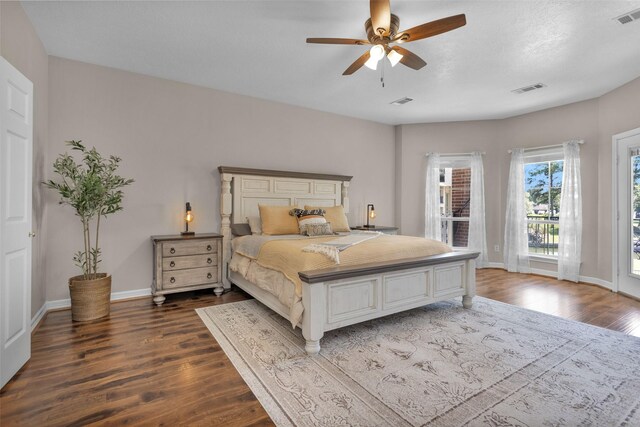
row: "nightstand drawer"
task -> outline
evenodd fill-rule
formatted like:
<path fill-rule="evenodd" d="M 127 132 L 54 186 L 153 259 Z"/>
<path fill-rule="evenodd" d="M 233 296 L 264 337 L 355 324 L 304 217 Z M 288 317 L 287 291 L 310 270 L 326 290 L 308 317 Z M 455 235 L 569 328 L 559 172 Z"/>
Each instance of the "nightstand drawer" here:
<path fill-rule="evenodd" d="M 203 254 L 213 254 L 217 253 L 217 242 L 214 240 L 195 240 L 193 241 L 177 241 L 164 243 L 162 251 L 163 257 L 170 257 Z"/>
<path fill-rule="evenodd" d="M 162 262 L 163 264 L 163 270 L 167 272 L 176 270 L 196 268 L 216 266 L 218 262 L 217 260 L 218 254 L 216 253 L 206 255 L 196 255 L 172 257 L 163 258 Z"/>
<path fill-rule="evenodd" d="M 218 271 L 217 267 L 210 267 L 208 268 L 196 268 L 184 270 L 168 271 L 163 275 L 163 289 L 178 288 L 193 285 L 218 282 Z"/>

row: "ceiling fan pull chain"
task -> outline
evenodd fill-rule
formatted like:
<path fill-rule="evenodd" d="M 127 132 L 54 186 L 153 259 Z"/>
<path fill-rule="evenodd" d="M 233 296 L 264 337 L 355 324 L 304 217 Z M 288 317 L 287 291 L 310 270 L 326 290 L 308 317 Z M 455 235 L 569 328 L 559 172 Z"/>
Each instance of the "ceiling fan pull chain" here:
<path fill-rule="evenodd" d="M 381 76 L 380 80 L 382 88 L 386 87 L 385 86 L 384 81 L 384 62 L 382 62 L 381 71 Z"/>

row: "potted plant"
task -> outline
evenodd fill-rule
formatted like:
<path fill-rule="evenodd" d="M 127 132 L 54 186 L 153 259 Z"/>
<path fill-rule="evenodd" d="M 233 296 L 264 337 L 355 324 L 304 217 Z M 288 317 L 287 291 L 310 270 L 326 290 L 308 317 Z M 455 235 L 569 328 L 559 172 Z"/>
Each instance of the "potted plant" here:
<path fill-rule="evenodd" d="M 126 179 L 116 174 L 121 158 L 114 156 L 104 157 L 97 152 L 95 148 L 88 149 L 79 141 L 67 141 L 66 143 L 74 151 L 81 152 L 81 161 L 77 163 L 74 157 L 67 153 L 61 154 L 53 164 L 54 172 L 61 178 L 58 182 L 51 180 L 44 182 L 46 186 L 57 191 L 60 196 L 60 203 L 71 206 L 82 223 L 83 235 L 83 249 L 78 251 L 73 258 L 77 266 L 82 270 L 82 274 L 69 279 L 72 314 L 73 321 L 84 321 L 96 319 L 109 315 L 111 287 L 111 276 L 97 271 L 101 260 L 101 250 L 99 243 L 100 222 L 102 218 L 122 210 L 123 193 L 122 188 L 135 182 L 131 179 Z"/>

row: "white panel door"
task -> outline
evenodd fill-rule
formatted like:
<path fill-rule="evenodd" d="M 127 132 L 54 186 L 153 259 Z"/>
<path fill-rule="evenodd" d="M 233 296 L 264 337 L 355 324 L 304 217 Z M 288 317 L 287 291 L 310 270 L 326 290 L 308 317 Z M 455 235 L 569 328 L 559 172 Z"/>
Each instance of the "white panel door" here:
<path fill-rule="evenodd" d="M 31 332 L 30 328 L 31 306 L 31 269 L 32 165 L 33 111 L 33 84 L 2 57 L 0 58 L 0 268 L 0 386 L 4 386 L 30 357 Z"/>
<path fill-rule="evenodd" d="M 614 170 L 616 175 L 617 196 L 616 211 L 614 218 L 616 225 L 614 235 L 614 243 L 617 239 L 613 268 L 617 290 L 636 297 L 640 297 L 640 128 L 614 136 L 614 147 L 617 151 L 614 158 L 617 166 Z"/>

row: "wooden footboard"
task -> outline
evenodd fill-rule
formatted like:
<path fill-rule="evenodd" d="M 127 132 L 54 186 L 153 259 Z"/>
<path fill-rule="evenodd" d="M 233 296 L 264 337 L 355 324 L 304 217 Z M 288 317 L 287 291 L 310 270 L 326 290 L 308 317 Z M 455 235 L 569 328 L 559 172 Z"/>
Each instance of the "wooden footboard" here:
<path fill-rule="evenodd" d="M 452 252 L 429 257 L 409 259 L 400 261 L 370 264 L 348 267 L 337 267 L 299 273 L 302 283 L 304 311 L 302 325 L 302 330 L 306 343 L 305 349 L 309 354 L 317 353 L 320 349 L 320 340 L 325 332 L 334 329 L 399 312 L 459 296 L 463 296 L 463 306 L 470 309 L 475 292 L 475 259 L 479 254 L 475 252 Z"/>

